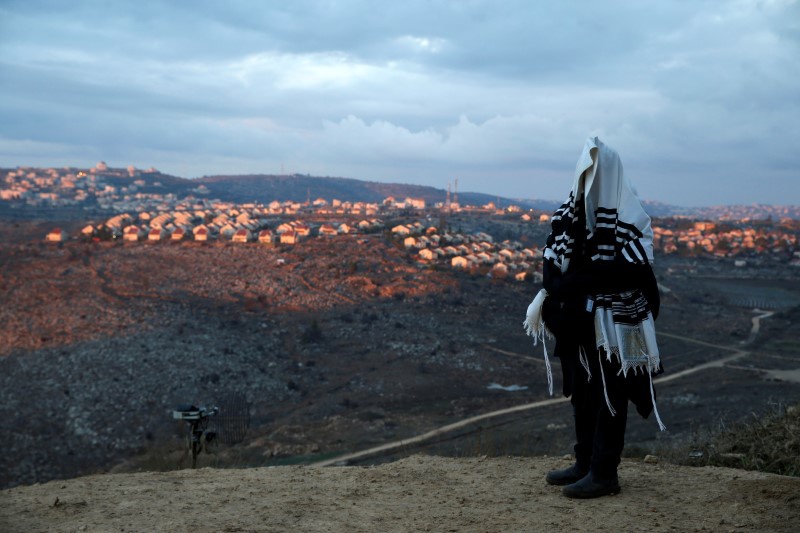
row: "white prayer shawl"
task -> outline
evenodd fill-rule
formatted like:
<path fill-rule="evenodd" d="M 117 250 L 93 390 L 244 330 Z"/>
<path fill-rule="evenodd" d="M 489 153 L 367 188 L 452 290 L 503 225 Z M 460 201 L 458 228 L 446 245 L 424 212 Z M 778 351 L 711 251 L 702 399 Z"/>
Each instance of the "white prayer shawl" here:
<path fill-rule="evenodd" d="M 576 202 L 583 197 L 585 209 L 585 245 L 592 261 L 625 261 L 636 264 L 650 264 L 653 260 L 653 234 L 650 218 L 646 213 L 630 182 L 625 178 L 619 154 L 595 137 L 590 137 L 585 144 L 576 166 L 573 185 L 567 201 L 553 214 L 552 222 L 554 242 L 543 250 L 545 260 L 552 259 L 561 272 L 566 272 L 573 253 L 574 237 L 574 225 Z M 650 377 L 650 386 L 654 412 L 660 428 L 665 429 L 656 408 L 652 376 L 661 367 L 655 333 L 654 320 L 647 301 L 640 290 L 615 294 L 600 294 L 595 296 L 594 319 L 597 347 L 610 361 L 617 359 L 624 377 L 630 370 L 647 372 Z M 541 312 L 548 291 L 542 289 L 529 307 L 524 324 L 527 333 L 534 338 L 534 344 L 550 335 L 543 322 Z M 548 375 L 549 393 L 553 395 L 551 370 L 545 345 L 545 359 Z M 588 372 L 585 354 L 581 354 L 581 362 Z M 606 394 L 609 410 L 614 413 Z"/>

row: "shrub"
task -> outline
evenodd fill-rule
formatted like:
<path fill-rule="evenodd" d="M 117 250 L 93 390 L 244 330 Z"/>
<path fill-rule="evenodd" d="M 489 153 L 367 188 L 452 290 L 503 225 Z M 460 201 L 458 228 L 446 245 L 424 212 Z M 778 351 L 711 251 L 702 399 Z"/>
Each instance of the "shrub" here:
<path fill-rule="evenodd" d="M 688 446 L 673 450 L 665 454 L 677 463 L 698 466 L 724 466 L 800 477 L 800 403 L 783 408 L 779 407 L 765 415 L 759 416 L 754 413 L 751 418 L 719 429 L 701 437 L 696 435 L 693 443 Z"/>
<path fill-rule="evenodd" d="M 777 410 L 763 417 L 756 416 L 735 425 L 715 437 L 714 446 L 709 454 L 709 464 L 721 466 L 731 466 L 791 476 L 800 476 L 800 403 L 781 411 Z"/>

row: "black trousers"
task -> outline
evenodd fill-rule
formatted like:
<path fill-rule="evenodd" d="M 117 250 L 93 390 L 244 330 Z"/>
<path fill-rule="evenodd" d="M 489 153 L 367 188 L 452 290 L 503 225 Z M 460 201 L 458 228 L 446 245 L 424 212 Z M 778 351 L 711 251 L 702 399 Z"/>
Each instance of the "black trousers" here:
<path fill-rule="evenodd" d="M 589 376 L 583 366 L 579 363 L 574 366 L 571 401 L 573 408 L 577 441 L 574 447 L 578 467 L 583 470 L 589 470 L 596 476 L 602 479 L 615 478 L 623 449 L 627 418 L 628 396 L 626 390 L 625 378 L 619 373 L 620 367 L 619 363 L 606 361 L 605 351 L 600 354 L 590 343 L 584 344 L 591 376 Z M 611 413 L 606 400 L 606 395 L 615 412 Z"/>

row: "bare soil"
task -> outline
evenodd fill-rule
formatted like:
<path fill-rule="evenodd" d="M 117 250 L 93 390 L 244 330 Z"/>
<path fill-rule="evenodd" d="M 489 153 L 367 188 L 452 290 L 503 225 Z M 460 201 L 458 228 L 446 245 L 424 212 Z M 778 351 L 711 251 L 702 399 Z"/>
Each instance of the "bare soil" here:
<path fill-rule="evenodd" d="M 155 473 L 96 475 L 0 491 L 0 529 L 7 531 L 190 531 L 194 532 L 295 531 L 348 531 L 352 532 L 435 531 L 483 532 L 504 531 L 795 531 L 800 517 L 800 479 L 726 468 L 692 467 L 624 461 L 620 470 L 621 494 L 592 500 L 571 500 L 562 496 L 560 488 L 547 485 L 543 479 L 548 470 L 568 466 L 567 458 L 447 458 L 417 455 L 389 464 L 370 467 L 327 467 L 291 466 L 237 470 L 202 469 Z"/>

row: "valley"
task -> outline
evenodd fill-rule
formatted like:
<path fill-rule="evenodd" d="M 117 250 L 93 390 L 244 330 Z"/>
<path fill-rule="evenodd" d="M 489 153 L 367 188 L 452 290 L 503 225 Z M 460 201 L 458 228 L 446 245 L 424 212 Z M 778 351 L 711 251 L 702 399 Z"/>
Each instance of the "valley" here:
<path fill-rule="evenodd" d="M 259 466 L 318 462 L 413 437 L 468 418 L 549 399 L 541 347 L 534 348 L 521 327 L 525 309 L 540 285 L 421 265 L 389 236 L 377 234 L 363 238 L 311 239 L 298 246 L 270 247 L 224 243 L 5 243 L 0 248 L 2 275 L 0 411 L 7 446 L 0 465 L 3 487 L 106 471 L 165 470 L 178 468 L 183 427 L 170 416 L 176 404 L 224 404 L 230 397 L 245 397 L 250 406 L 250 429 L 244 441 L 200 457 L 200 466 Z M 631 409 L 626 452 L 635 455 L 681 448 L 702 432 L 800 400 L 793 374 L 800 366 L 796 330 L 800 294 L 796 281 L 780 270 L 762 272 L 758 279 L 727 278 L 716 262 L 693 259 L 691 275 L 678 258 L 657 258 L 656 271 L 662 287 L 662 312 L 657 324 L 666 372 L 658 386 L 658 408 L 669 430 L 660 433 L 654 420 L 641 420 Z M 489 417 L 426 440 L 362 458 L 358 464 L 389 461 L 418 452 L 452 456 L 565 454 L 571 451 L 571 415 L 568 401 Z M 746 305 L 748 290 L 773 311 L 753 340 L 750 335 L 754 310 Z M 701 366 L 705 369 L 670 380 L 670 376 Z M 554 365 L 557 395 L 561 376 Z"/>

